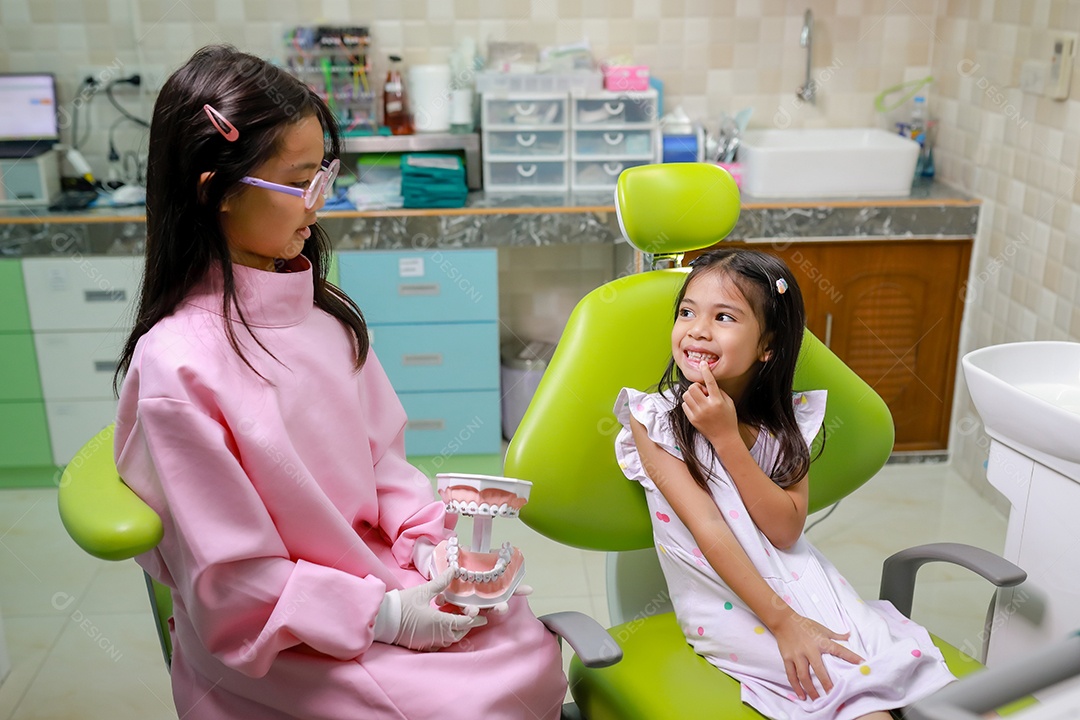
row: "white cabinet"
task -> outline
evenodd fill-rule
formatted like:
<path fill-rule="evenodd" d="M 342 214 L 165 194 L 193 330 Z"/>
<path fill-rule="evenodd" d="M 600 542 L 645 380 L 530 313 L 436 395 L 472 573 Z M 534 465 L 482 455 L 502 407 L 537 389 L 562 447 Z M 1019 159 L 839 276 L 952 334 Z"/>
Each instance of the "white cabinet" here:
<path fill-rule="evenodd" d="M 141 280 L 143 262 L 141 257 L 86 256 L 75 255 L 61 257 L 27 258 L 22 264 L 32 334 L 37 356 L 54 463 L 61 466 L 69 462 L 87 439 L 114 420 L 116 408 L 112 380 L 121 349 L 130 329 Z"/>
<path fill-rule="evenodd" d="M 659 162 L 661 146 L 658 113 L 658 96 L 655 90 L 619 93 L 607 92 L 576 96 L 571 99 L 572 152 L 571 188 L 575 190 L 612 190 L 620 173 L 630 167 Z"/>
<path fill-rule="evenodd" d="M 564 191 L 568 188 L 569 132 L 569 96 L 564 93 L 484 93 L 482 101 L 482 143 L 484 187 L 489 191 Z"/>
<path fill-rule="evenodd" d="M 1080 516 L 1080 483 L 993 439 L 987 469 L 988 481 L 1006 496 L 1011 506 L 1003 555 L 1028 573 L 1028 579 L 1018 587 L 998 590 L 987 653 L 987 665 L 992 665 L 1029 654 L 1040 648 L 1061 640 L 1080 627 L 1080 560 L 1076 552 L 1076 518 Z"/>
<path fill-rule="evenodd" d="M 579 94 L 484 93 L 482 107 L 484 186 L 489 191 L 576 190 L 613 190 L 620 173 L 626 168 L 658 162 L 661 154 L 657 94 L 655 90 L 638 92 L 599 92 Z"/>

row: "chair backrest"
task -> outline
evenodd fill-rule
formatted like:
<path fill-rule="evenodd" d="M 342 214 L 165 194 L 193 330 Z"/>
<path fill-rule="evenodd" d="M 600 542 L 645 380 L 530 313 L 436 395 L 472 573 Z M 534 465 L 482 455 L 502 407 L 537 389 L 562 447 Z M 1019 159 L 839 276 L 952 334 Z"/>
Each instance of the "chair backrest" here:
<path fill-rule="evenodd" d="M 623 386 L 646 391 L 656 385 L 670 356 L 670 336 L 676 297 L 688 269 L 654 270 L 617 279 L 589 293 L 573 311 L 555 353 L 507 450 L 504 474 L 532 481 L 535 485 L 521 517 L 529 526 L 559 542 L 591 550 L 620 551 L 650 547 L 652 532 L 642 488 L 626 479 L 614 458 L 614 439 L 620 427 L 613 413 L 614 400 Z M 811 511 L 830 505 L 872 477 L 885 463 L 893 447 L 893 421 L 884 400 L 809 332 L 805 334 L 795 377 L 795 390 L 825 389 L 829 392 L 825 422 L 825 446 L 810 469 Z M 687 251 L 697 242 L 716 243 L 730 231 L 738 214 L 738 193 L 725 170 L 705 164 L 672 164 L 628 169 L 620 175 L 616 197 L 622 226 L 632 244 L 646 252 Z"/>
<path fill-rule="evenodd" d="M 114 425 L 109 425 L 83 445 L 63 472 L 58 493 L 58 503 L 61 520 L 72 539 L 85 551 L 98 558 L 115 561 L 126 560 L 153 549 L 164 535 L 160 517 L 123 482 L 116 469 L 113 457 Z M 172 614 L 172 599 L 169 590 L 146 575 L 146 582 L 157 631 L 167 667 L 171 662 L 171 644 L 168 621 Z"/>

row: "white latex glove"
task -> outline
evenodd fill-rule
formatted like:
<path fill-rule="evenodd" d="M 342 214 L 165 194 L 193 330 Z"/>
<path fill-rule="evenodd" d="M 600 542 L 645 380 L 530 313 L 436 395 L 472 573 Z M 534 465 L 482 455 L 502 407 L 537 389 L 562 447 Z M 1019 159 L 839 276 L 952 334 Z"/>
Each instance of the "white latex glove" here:
<path fill-rule="evenodd" d="M 532 594 L 533 590 L 531 586 L 524 584 L 519 584 L 512 594 L 514 596 L 528 596 Z M 489 611 L 497 615 L 501 615 L 507 612 L 509 608 L 508 601 L 499 603 L 491 607 Z"/>
<path fill-rule="evenodd" d="M 374 631 L 376 640 L 399 645 L 415 650 L 426 651 L 444 648 L 462 639 L 472 628 L 485 625 L 487 620 L 476 613 L 475 608 L 471 614 L 461 615 L 441 611 L 432 604 L 432 600 L 449 586 L 453 573 L 448 569 L 431 581 L 414 587 L 387 592 L 378 614 Z"/>

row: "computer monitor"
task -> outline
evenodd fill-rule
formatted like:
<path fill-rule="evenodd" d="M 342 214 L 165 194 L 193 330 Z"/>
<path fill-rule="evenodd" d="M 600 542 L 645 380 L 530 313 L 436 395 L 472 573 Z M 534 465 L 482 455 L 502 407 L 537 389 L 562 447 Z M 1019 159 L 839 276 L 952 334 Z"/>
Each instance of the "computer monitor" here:
<path fill-rule="evenodd" d="M 36 155 L 51 149 L 59 140 L 59 121 L 55 77 L 47 73 L 0 73 L 0 157 L 24 157 Z"/>

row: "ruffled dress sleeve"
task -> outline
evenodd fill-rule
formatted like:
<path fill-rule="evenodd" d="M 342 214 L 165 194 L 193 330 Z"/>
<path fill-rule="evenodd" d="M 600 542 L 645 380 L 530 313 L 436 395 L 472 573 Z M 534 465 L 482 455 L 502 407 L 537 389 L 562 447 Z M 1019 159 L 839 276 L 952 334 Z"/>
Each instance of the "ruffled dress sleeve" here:
<path fill-rule="evenodd" d="M 674 438 L 667 416 L 674 403 L 667 397 L 658 393 L 651 394 L 625 387 L 618 396 L 614 409 L 618 421 L 622 426 L 617 436 L 615 445 L 617 462 L 628 479 L 638 481 L 648 488 L 653 489 L 653 484 L 645 471 L 630 428 L 630 417 L 636 419 L 646 430 L 649 437 L 676 458 L 682 459 L 683 455 Z"/>
<path fill-rule="evenodd" d="M 793 404 L 796 422 L 807 446 L 811 447 L 814 440 L 823 425 L 826 407 L 827 395 L 827 390 L 813 390 L 793 393 Z"/>

